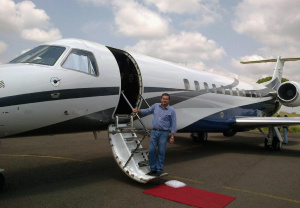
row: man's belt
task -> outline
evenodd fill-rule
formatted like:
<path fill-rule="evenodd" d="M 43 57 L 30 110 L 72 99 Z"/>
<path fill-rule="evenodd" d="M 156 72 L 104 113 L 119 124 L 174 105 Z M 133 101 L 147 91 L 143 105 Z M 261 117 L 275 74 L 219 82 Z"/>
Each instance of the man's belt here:
<path fill-rule="evenodd" d="M 153 128 L 152 130 L 159 131 L 168 131 L 170 130 L 166 130 Z"/>

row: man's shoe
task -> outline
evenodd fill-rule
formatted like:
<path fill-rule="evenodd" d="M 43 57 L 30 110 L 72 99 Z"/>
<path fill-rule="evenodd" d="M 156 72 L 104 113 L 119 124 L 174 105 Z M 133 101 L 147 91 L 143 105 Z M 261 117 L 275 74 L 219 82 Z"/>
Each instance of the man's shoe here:
<path fill-rule="evenodd" d="M 146 175 L 153 176 L 158 172 L 156 171 L 151 170 L 151 171 L 146 174 Z"/>
<path fill-rule="evenodd" d="M 152 176 L 156 176 L 157 177 L 163 174 L 163 172 L 158 171 Z"/>

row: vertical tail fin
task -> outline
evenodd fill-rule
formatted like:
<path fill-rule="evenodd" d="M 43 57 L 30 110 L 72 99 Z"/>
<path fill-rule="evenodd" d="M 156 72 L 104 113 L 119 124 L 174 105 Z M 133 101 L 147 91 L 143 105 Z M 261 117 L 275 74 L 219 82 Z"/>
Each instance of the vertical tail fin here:
<path fill-rule="evenodd" d="M 285 61 L 282 58 L 281 60 L 281 56 L 277 56 L 279 57 L 277 58 L 275 67 L 272 78 L 269 82 L 269 83 L 265 84 L 267 85 L 273 89 L 277 91 L 277 90 L 279 87 L 281 83 L 283 70 L 284 64 Z"/>
<path fill-rule="evenodd" d="M 258 63 L 275 62 L 276 62 L 276 65 L 273 74 L 272 78 L 269 82 L 265 83 L 264 84 L 269 87 L 275 90 L 277 90 L 281 83 L 282 76 L 284 64 L 285 61 L 295 61 L 300 60 L 300 58 L 282 58 L 279 55 L 277 59 L 271 59 L 252 61 L 245 62 L 241 62 L 239 63 L 245 64 Z"/>

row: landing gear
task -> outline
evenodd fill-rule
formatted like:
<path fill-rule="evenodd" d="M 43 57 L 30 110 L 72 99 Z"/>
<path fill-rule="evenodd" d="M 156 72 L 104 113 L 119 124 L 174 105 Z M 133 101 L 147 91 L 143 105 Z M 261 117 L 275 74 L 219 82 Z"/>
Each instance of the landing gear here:
<path fill-rule="evenodd" d="M 207 132 L 195 132 L 191 133 L 190 137 L 194 142 L 201 143 L 207 142 L 208 136 Z"/>
<path fill-rule="evenodd" d="M 277 138 L 279 137 L 273 137 L 272 148 L 277 151 L 281 151 L 282 149 L 282 142 Z"/>
<path fill-rule="evenodd" d="M 223 135 L 226 137 L 231 137 L 233 136 L 238 132 L 234 131 L 230 130 L 232 131 L 223 132 Z"/>
<path fill-rule="evenodd" d="M 265 148 L 266 150 L 270 150 L 281 151 L 282 149 L 282 141 L 283 141 L 281 137 L 280 133 L 277 127 L 269 127 L 269 132 L 270 133 L 266 134 L 260 129 L 259 129 L 261 133 L 263 133 L 265 137 L 265 143 L 264 141 Z"/>

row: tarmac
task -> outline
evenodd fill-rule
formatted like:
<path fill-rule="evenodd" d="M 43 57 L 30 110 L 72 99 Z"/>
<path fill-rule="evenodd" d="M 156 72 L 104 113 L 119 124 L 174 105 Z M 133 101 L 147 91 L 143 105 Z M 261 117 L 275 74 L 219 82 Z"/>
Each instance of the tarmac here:
<path fill-rule="evenodd" d="M 289 134 L 289 143 L 283 146 L 283 151 L 264 150 L 264 139 L 262 134 L 254 131 L 239 133 L 233 137 L 225 137 L 221 134 L 213 133 L 208 133 L 208 142 L 204 144 L 194 142 L 189 138 L 189 134 L 176 134 L 174 145 L 168 143 L 164 171 L 171 175 L 145 184 L 141 184 L 130 179 L 115 163 L 108 140 L 108 134 L 106 130 L 99 134 L 99 139 L 95 140 L 92 133 L 85 133 L 19 138 L 1 139 L 0 156 L 0 168 L 5 169 L 4 175 L 6 182 L 0 196 L 0 208 L 28 207 L 32 208 L 37 207 L 73 208 L 94 207 L 141 207 L 145 208 L 162 207 L 189 207 L 188 205 L 182 204 L 142 193 L 143 191 L 164 183 L 169 180 L 177 180 L 185 183 L 191 187 L 236 197 L 234 201 L 229 204 L 226 208 L 247 207 L 270 207 L 275 208 L 279 207 L 300 208 L 300 134 Z M 145 140 L 143 146 L 147 148 L 149 139 Z"/>

